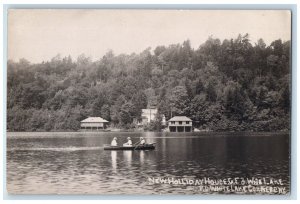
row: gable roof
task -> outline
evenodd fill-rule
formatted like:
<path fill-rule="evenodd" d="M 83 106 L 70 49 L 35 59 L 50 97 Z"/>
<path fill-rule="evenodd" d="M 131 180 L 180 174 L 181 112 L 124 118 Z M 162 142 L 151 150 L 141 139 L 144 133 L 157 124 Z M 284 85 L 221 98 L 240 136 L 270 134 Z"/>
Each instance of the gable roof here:
<path fill-rule="evenodd" d="M 108 122 L 108 121 L 100 117 L 89 117 L 85 119 L 80 122 L 85 122 L 94 123 L 92 122 L 97 123 L 103 123 Z"/>
<path fill-rule="evenodd" d="M 149 109 L 142 109 L 142 114 L 150 114 L 150 112 L 154 114 L 158 112 L 159 111 L 155 108 L 151 109 L 153 108 Z"/>
<path fill-rule="evenodd" d="M 193 121 L 191 119 L 185 116 L 176 116 L 172 117 L 169 121 Z"/>

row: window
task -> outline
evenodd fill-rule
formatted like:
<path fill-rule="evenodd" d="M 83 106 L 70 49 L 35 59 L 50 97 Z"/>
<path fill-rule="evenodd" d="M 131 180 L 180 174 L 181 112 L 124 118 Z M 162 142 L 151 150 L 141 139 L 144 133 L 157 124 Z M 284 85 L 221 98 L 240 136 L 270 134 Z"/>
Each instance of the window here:
<path fill-rule="evenodd" d="M 179 121 L 179 124 L 182 125 L 182 121 Z"/>
<path fill-rule="evenodd" d="M 175 124 L 175 121 L 171 121 L 171 124 Z"/>
<path fill-rule="evenodd" d="M 186 121 L 186 124 L 189 124 L 189 121 Z"/>

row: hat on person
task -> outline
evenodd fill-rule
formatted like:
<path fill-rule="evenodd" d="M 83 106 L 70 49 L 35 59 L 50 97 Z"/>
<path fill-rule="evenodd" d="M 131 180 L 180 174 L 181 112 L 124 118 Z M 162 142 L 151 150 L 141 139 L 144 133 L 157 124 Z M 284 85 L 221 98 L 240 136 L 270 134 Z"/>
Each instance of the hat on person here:
<path fill-rule="evenodd" d="M 145 139 L 142 137 L 140 137 L 140 140 Z"/>
<path fill-rule="evenodd" d="M 132 138 L 128 137 L 127 137 L 128 140 Z"/>
<path fill-rule="evenodd" d="M 117 140 L 117 137 L 114 137 L 113 140 Z"/>

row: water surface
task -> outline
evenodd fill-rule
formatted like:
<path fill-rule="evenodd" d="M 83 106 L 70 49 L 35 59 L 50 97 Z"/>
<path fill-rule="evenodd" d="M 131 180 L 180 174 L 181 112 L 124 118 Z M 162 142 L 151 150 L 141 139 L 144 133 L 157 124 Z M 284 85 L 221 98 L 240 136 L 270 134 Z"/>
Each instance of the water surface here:
<path fill-rule="evenodd" d="M 7 189 L 9 193 L 18 194 L 203 194 L 195 186 L 187 185 L 154 184 L 149 182 L 149 178 L 177 178 L 200 179 L 205 177 L 215 179 L 240 177 L 251 178 L 266 178 L 282 179 L 284 186 L 288 191 L 290 182 L 289 153 L 289 135 L 278 133 L 152 133 L 148 132 L 142 133 L 116 133 L 112 132 L 94 133 L 68 133 L 7 133 Z M 103 151 L 103 145 L 110 143 L 113 137 L 118 137 L 118 143 L 125 143 L 128 136 L 132 137 L 133 143 L 137 142 L 139 137 L 143 136 L 147 142 L 156 142 L 156 149 L 151 151 Z"/>

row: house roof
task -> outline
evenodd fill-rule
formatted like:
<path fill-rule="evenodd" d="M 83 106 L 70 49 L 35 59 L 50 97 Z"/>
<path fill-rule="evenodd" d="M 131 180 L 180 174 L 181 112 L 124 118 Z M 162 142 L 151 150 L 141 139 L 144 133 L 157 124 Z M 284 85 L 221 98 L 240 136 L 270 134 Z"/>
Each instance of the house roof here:
<path fill-rule="evenodd" d="M 176 116 L 172 117 L 169 121 L 193 121 L 191 119 L 185 116 Z"/>
<path fill-rule="evenodd" d="M 85 122 L 94 123 L 92 122 L 97 123 L 104 123 L 108 122 L 108 121 L 100 117 L 89 117 L 85 119 L 80 122 Z"/>
<path fill-rule="evenodd" d="M 153 108 L 154 109 L 150 108 L 152 109 L 142 109 L 142 113 L 147 114 L 151 113 L 149 112 L 153 113 L 157 113 L 158 110 Z"/>

